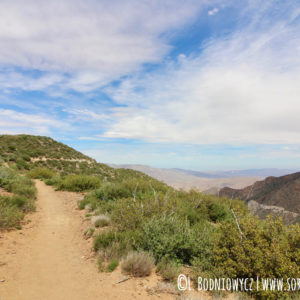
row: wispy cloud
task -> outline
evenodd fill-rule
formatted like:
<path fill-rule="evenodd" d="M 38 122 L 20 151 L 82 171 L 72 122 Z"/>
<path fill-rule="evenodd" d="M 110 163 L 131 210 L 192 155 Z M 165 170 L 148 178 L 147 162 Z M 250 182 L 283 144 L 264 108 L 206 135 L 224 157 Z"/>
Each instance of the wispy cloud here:
<path fill-rule="evenodd" d="M 67 129 L 71 126 L 65 122 L 56 119 L 52 119 L 47 116 L 28 114 L 22 113 L 17 111 L 5 109 L 0 109 L 0 129 L 1 133 L 23 133 L 49 135 L 53 129 L 57 129 L 63 127 Z"/>
<path fill-rule="evenodd" d="M 299 82 L 300 76 L 300 57 L 299 52 L 300 38 L 297 33 L 300 28 L 299 15 L 300 11 L 290 7 L 284 18 L 269 16 L 270 11 L 261 10 L 257 7 L 261 20 L 254 19 L 253 23 L 234 32 L 224 38 L 211 39 L 204 45 L 201 54 L 182 57 L 156 72 L 147 76 L 135 77 L 123 81 L 119 87 L 107 89 L 113 99 L 129 106 L 114 113 L 116 122 L 104 133 L 105 137 L 139 138 L 148 141 L 194 143 L 204 144 L 209 143 L 300 143 L 300 125 L 298 118 L 300 111 L 298 96 L 300 92 Z M 272 18 L 273 22 L 268 22 L 268 18 Z M 260 27 L 264 22 L 264 29 Z"/>
<path fill-rule="evenodd" d="M 208 11 L 208 15 L 212 16 L 218 13 L 219 11 L 219 9 L 215 7 L 215 8 L 212 9 Z"/>
<path fill-rule="evenodd" d="M 23 1 L 19 0 L 15 1 L 3 0 L 0 4 L 0 65 L 51 72 L 48 74 L 44 74 L 37 79 L 27 74 L 25 78 L 20 72 L 5 70 L 10 73 L 3 87 L 10 87 L 15 83 L 15 87 L 31 89 L 42 89 L 50 86 L 57 85 L 83 92 L 93 89 L 139 69 L 145 63 L 155 63 L 160 61 L 171 47 L 163 34 L 191 22 L 207 1 L 200 3 L 190 0 L 183 2 L 178 0 L 168 1 L 143 1 L 135 0 L 125 1 L 89 0 L 84 2 L 79 0 L 69 1 L 39 1 L 27 0 L 25 7 Z"/>

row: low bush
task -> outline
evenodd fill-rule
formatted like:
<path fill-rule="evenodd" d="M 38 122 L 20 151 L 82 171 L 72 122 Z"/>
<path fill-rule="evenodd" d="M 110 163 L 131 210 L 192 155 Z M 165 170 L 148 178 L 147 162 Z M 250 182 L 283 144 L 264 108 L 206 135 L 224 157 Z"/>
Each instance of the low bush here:
<path fill-rule="evenodd" d="M 93 236 L 94 232 L 95 232 L 95 228 L 89 227 L 91 228 L 89 228 L 84 232 L 84 236 L 87 240 L 88 239 Z"/>
<path fill-rule="evenodd" d="M 32 185 L 25 184 L 23 180 L 19 180 L 17 181 L 12 183 L 11 186 L 10 191 L 15 194 L 21 196 L 23 196 L 30 199 L 34 199 L 36 195 L 36 190 L 34 186 Z"/>
<path fill-rule="evenodd" d="M 159 275 L 166 281 L 173 281 L 177 278 L 180 273 L 180 266 L 179 264 L 175 262 L 164 258 L 157 264 L 157 268 L 156 270 Z"/>
<path fill-rule="evenodd" d="M 28 164 L 22 159 L 18 159 L 20 158 L 16 159 L 16 165 L 17 169 L 21 170 L 26 169 L 24 170 L 29 170 L 30 166 L 29 168 L 29 164 Z"/>
<path fill-rule="evenodd" d="M 28 176 L 31 178 L 40 179 L 50 179 L 57 175 L 56 174 L 54 171 L 47 168 L 36 168 L 28 172 Z"/>
<path fill-rule="evenodd" d="M 113 258 L 119 258 L 123 257 L 134 248 L 141 243 L 136 241 L 140 238 L 140 233 L 128 231 L 126 232 L 115 231 L 117 230 L 113 229 L 110 230 L 105 232 L 100 233 L 94 237 L 94 250 L 105 260 L 109 260 Z"/>
<path fill-rule="evenodd" d="M 211 249 L 211 238 L 213 234 L 213 227 L 207 222 L 200 223 L 195 226 L 191 227 L 188 221 L 175 216 L 168 216 L 154 217 L 142 226 L 143 240 L 142 248 L 147 251 L 153 254 L 157 262 L 165 258 L 189 265 L 195 257 L 206 257 Z"/>
<path fill-rule="evenodd" d="M 64 190 L 77 192 L 86 191 L 93 189 L 99 188 L 101 184 L 101 179 L 95 176 L 83 175 L 69 175 L 60 181 L 59 181 L 57 186 L 58 190 Z"/>
<path fill-rule="evenodd" d="M 0 187 L 14 194 L 11 196 L 0 197 L 0 228 L 9 228 L 13 227 L 20 226 L 20 222 L 23 218 L 25 212 L 31 211 L 35 209 L 34 202 L 36 195 L 36 190 L 33 182 L 28 178 L 20 175 L 10 169 L 5 167 L 0 167 Z"/>
<path fill-rule="evenodd" d="M 154 258 L 147 253 L 145 252 L 130 252 L 123 260 L 121 266 L 122 270 L 125 274 L 129 274 L 134 276 L 137 277 L 142 277 L 149 276 L 154 266 Z"/>
<path fill-rule="evenodd" d="M 102 215 L 93 216 L 91 219 L 92 225 L 96 227 L 104 227 L 109 225 L 111 221 L 109 217 L 109 216 L 101 214 Z"/>
<path fill-rule="evenodd" d="M 119 259 L 126 255 L 129 251 L 130 250 L 126 247 L 124 247 L 124 244 L 120 242 L 112 242 L 109 246 L 105 248 L 98 251 L 98 255 L 104 260 L 102 261 L 108 261 L 114 258 Z"/>
<path fill-rule="evenodd" d="M 48 185 L 53 186 L 57 186 L 61 180 L 61 178 L 57 176 L 54 176 L 54 177 L 47 179 L 44 180 L 44 182 Z"/>
<path fill-rule="evenodd" d="M 24 216 L 24 213 L 19 209 L 17 205 L 13 204 L 11 201 L 11 197 L 0 197 L 0 228 L 4 228 L 6 229 L 17 226 Z"/>
<path fill-rule="evenodd" d="M 31 161 L 29 160 L 31 160 L 29 155 L 25 154 L 22 156 L 22 158 L 23 160 L 29 162 Z"/>
<path fill-rule="evenodd" d="M 125 198 L 131 196 L 132 196 L 132 189 L 131 191 L 128 189 L 124 187 L 123 187 L 121 183 L 104 183 L 99 189 L 95 190 L 95 195 L 97 199 L 105 201 L 114 200 L 120 198 Z"/>
<path fill-rule="evenodd" d="M 122 232 L 116 231 L 112 229 L 112 230 L 98 234 L 95 238 L 94 243 L 94 247 L 95 251 L 101 250 L 105 249 L 109 247 L 114 243 L 119 243 L 123 248 L 127 248 L 128 232 Z"/>
<path fill-rule="evenodd" d="M 112 272 L 117 268 L 119 264 L 119 260 L 115 258 L 113 258 L 109 263 L 106 268 L 107 273 L 108 272 Z"/>

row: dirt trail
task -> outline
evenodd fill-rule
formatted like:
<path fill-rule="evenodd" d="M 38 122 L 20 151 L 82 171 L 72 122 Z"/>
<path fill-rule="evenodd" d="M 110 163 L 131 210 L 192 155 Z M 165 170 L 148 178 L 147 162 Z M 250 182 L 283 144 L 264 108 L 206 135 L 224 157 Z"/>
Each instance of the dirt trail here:
<path fill-rule="evenodd" d="M 0 300 L 7 300 L 81 300 L 90 299 L 94 300 L 101 299 L 173 299 L 174 295 L 164 294 L 149 295 L 146 290 L 155 286 L 158 280 L 155 275 L 145 279 L 131 279 L 120 284 L 114 284 L 123 277 L 118 269 L 112 273 L 99 273 L 91 251 L 91 241 L 83 240 L 83 230 L 89 226 L 84 219 L 83 212 L 77 210 L 76 200 L 80 197 L 74 193 L 57 192 L 40 181 L 35 181 L 38 190 L 37 203 L 37 212 L 33 213 L 26 218 L 32 221 L 24 226 L 22 230 L 0 234 L 0 279 L 5 279 L 5 282 L 0 282 Z"/>

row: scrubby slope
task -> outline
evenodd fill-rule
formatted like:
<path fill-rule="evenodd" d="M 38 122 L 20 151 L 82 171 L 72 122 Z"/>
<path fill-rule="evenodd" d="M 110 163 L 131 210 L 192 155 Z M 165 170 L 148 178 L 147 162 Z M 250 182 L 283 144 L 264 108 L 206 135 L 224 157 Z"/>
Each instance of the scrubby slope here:
<path fill-rule="evenodd" d="M 94 161 L 90 158 L 79 152 L 67 146 L 48 137 L 27 135 L 0 135 L 0 152 L 1 156 L 8 161 L 14 161 L 14 159 L 18 159 L 23 158 L 28 162 L 28 157 L 32 159 L 40 159 L 44 158 L 49 159 L 79 160 Z"/>
<path fill-rule="evenodd" d="M 123 271 L 132 275 L 151 273 L 154 261 L 161 276 L 166 280 L 175 280 L 179 272 L 184 272 L 186 266 L 190 267 L 192 279 L 197 283 L 197 276 L 240 278 L 249 278 L 259 276 L 266 278 L 299 278 L 300 274 L 300 226 L 283 226 L 280 220 L 269 218 L 265 221 L 259 220 L 250 213 L 244 201 L 205 195 L 195 191 L 179 191 L 138 171 L 123 169 L 113 169 L 103 164 L 100 164 L 70 148 L 47 138 L 26 136 L 4 137 L 6 144 L 1 147 L 6 166 L 20 170 L 17 172 L 35 178 L 39 178 L 61 190 L 86 192 L 85 197 L 80 200 L 79 208 L 86 210 L 86 218 L 91 218 L 91 227 L 86 229 L 86 237 L 94 237 L 94 249 L 98 256 L 99 270 L 108 270 L 112 264 L 117 265 L 119 261 Z M 258 299 L 275 299 L 271 293 L 257 291 L 254 296 Z M 40 154 L 31 154 L 31 147 L 35 147 Z M 22 157 L 24 149 L 28 157 Z M 32 146 L 26 147 L 26 140 Z M 14 159 L 8 158 L 14 155 Z M 147 265 L 147 270 L 143 269 Z"/>
<path fill-rule="evenodd" d="M 112 180 L 115 178 L 121 178 L 129 176 L 138 178 L 143 177 L 151 178 L 150 177 L 140 172 L 126 169 L 114 169 L 104 164 L 98 163 L 93 159 L 85 155 L 62 143 L 56 141 L 48 137 L 27 135 L 0 135 L 0 163 L 11 168 L 24 172 L 38 168 L 47 168 L 53 170 L 61 175 L 78 174 L 91 175 L 95 175 L 107 180 Z"/>
<path fill-rule="evenodd" d="M 32 179 L 38 178 L 46 180 L 48 184 L 55 185 L 59 189 L 63 190 L 80 191 L 91 190 L 99 186 L 103 181 L 121 181 L 125 178 L 146 178 L 151 181 L 150 177 L 140 172 L 125 169 L 119 170 L 114 169 L 104 164 L 98 163 L 93 159 L 83 154 L 64 144 L 47 137 L 26 135 L 0 135 L 0 229 L 3 228 L 19 227 L 25 213 L 34 209 L 35 189 Z"/>
<path fill-rule="evenodd" d="M 300 172 L 295 173 L 279 177 L 269 177 L 264 180 L 255 182 L 254 184 L 242 189 L 234 189 L 226 187 L 220 190 L 220 195 L 222 196 L 233 197 L 241 199 L 252 205 L 256 203 L 259 208 L 258 212 L 260 216 L 264 216 L 272 211 L 276 214 L 281 214 L 287 223 L 292 222 L 300 213 Z M 289 212 L 295 213 L 293 215 Z M 283 210 L 277 208 L 283 208 Z"/>

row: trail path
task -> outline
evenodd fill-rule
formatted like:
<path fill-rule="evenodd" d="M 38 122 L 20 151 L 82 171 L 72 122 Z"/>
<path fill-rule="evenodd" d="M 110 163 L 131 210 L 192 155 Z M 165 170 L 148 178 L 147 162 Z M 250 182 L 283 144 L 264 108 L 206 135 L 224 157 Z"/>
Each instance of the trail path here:
<path fill-rule="evenodd" d="M 130 299 L 174 299 L 174 295 L 164 294 L 149 295 L 146 290 L 156 285 L 157 281 L 156 275 L 143 279 L 131 279 L 120 284 L 115 284 L 122 276 L 119 269 L 111 273 L 99 273 L 91 251 L 92 241 L 83 239 L 83 230 L 89 226 L 84 219 L 84 213 L 77 209 L 76 202 L 80 196 L 74 193 L 62 192 L 57 192 L 40 181 L 35 181 L 38 192 L 37 201 L 37 212 L 31 214 L 26 218 L 32 220 L 19 231 L 13 231 L 6 233 L 0 233 L 0 279 L 5 279 L 5 282 L 0 282 L 0 300 L 65 300 Z"/>

